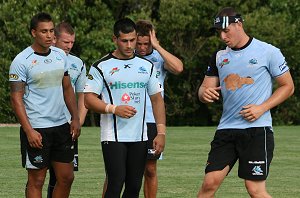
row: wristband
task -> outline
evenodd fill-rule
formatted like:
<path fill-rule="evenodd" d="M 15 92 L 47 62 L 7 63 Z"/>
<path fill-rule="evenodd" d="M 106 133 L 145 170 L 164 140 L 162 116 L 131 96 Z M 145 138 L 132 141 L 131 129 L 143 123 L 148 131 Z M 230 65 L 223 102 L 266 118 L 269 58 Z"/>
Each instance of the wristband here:
<path fill-rule="evenodd" d="M 112 109 L 112 113 L 115 114 L 115 112 L 117 105 L 113 105 Z"/>
<path fill-rule="evenodd" d="M 158 132 L 157 135 L 164 135 L 165 137 L 166 133 L 164 132 Z"/>
<path fill-rule="evenodd" d="M 105 108 L 105 112 L 108 113 L 109 113 L 109 109 L 111 105 L 112 104 L 107 104 Z"/>

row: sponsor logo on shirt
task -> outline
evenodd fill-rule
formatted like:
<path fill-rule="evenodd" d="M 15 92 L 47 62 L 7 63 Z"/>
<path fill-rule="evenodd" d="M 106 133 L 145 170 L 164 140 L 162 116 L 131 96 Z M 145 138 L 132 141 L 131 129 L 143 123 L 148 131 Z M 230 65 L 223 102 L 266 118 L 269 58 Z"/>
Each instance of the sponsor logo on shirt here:
<path fill-rule="evenodd" d="M 279 68 L 282 72 L 287 66 L 287 63 L 285 61 L 283 64 L 279 66 Z"/>
<path fill-rule="evenodd" d="M 111 75 L 112 75 L 117 72 L 119 71 L 118 67 L 116 67 L 112 69 L 109 73 Z"/>
<path fill-rule="evenodd" d="M 53 61 L 50 59 L 46 59 L 45 58 L 44 63 L 49 64 Z"/>
<path fill-rule="evenodd" d="M 141 82 L 135 82 L 121 83 L 121 81 L 117 81 L 113 83 L 111 81 L 109 84 L 110 88 L 113 89 L 119 89 L 134 88 L 145 88 L 147 85 L 147 83 Z"/>
<path fill-rule="evenodd" d="M 147 70 L 142 66 L 140 67 L 139 68 L 138 74 L 139 73 L 144 74 L 148 74 Z"/>
<path fill-rule="evenodd" d="M 15 79 L 15 80 L 19 79 L 19 76 L 16 74 L 9 74 L 9 79 Z"/>
<path fill-rule="evenodd" d="M 140 93 L 134 92 L 129 92 L 130 98 L 130 99 L 134 101 L 134 103 L 140 103 L 141 99 L 140 97 Z"/>
<path fill-rule="evenodd" d="M 226 65 L 230 63 L 229 59 L 223 59 L 223 61 L 218 65 L 222 68 L 225 64 Z"/>
<path fill-rule="evenodd" d="M 161 72 L 159 71 L 157 71 L 156 76 L 157 79 L 161 74 Z"/>
<path fill-rule="evenodd" d="M 126 93 L 125 92 L 122 96 L 121 101 L 127 104 L 130 100 L 130 96 Z"/>
<path fill-rule="evenodd" d="M 129 66 L 133 64 L 124 64 L 124 69 L 131 68 L 131 67 Z"/>
<path fill-rule="evenodd" d="M 209 65 L 207 68 L 207 72 L 211 71 L 211 67 Z"/>

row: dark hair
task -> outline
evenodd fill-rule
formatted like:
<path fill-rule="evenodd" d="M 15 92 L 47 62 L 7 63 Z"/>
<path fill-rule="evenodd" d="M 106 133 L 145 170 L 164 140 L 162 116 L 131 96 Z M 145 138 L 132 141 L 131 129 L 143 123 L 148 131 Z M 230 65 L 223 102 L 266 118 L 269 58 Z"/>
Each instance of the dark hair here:
<path fill-rule="evenodd" d="M 145 20 L 140 20 L 136 22 L 136 29 L 138 36 L 149 36 L 149 32 L 153 30 L 154 29 L 154 25 L 149 21 Z"/>
<path fill-rule="evenodd" d="M 237 13 L 234 8 L 230 7 L 224 7 L 226 8 L 221 9 L 217 15 L 215 16 L 236 16 L 237 14 Z"/>
<path fill-rule="evenodd" d="M 114 27 L 114 34 L 117 38 L 118 37 L 120 36 L 120 32 L 125 33 L 125 34 L 130 33 L 136 30 L 136 26 L 134 22 L 131 19 L 127 18 L 122 18 L 115 22 Z"/>
<path fill-rule="evenodd" d="M 39 22 L 51 22 L 52 20 L 52 19 L 51 15 L 47 13 L 42 12 L 40 13 L 39 13 L 33 16 L 30 22 L 30 26 L 29 31 L 31 35 L 31 30 L 34 29 L 36 29 L 38 25 Z"/>
<path fill-rule="evenodd" d="M 71 35 L 73 35 L 75 33 L 73 27 L 67 22 L 64 21 L 62 22 L 57 25 L 56 26 L 54 29 L 55 36 L 58 37 L 59 37 L 62 32 L 65 32 Z"/>

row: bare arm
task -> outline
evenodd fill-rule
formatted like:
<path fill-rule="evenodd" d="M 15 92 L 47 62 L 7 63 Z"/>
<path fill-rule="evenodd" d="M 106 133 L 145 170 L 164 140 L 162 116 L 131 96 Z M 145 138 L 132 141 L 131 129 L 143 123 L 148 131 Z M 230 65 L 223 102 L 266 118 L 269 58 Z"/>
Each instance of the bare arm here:
<path fill-rule="evenodd" d="M 278 87 L 274 92 L 270 98 L 260 105 L 249 104 L 249 105 L 244 106 L 242 111 L 240 113 L 244 118 L 245 119 L 251 122 L 255 121 L 256 120 L 265 112 L 282 103 L 283 102 L 294 93 L 294 85 L 293 80 L 289 71 L 276 78 L 276 81 L 278 85 Z"/>
<path fill-rule="evenodd" d="M 81 93 L 77 93 L 78 99 L 78 108 L 80 123 L 80 125 L 81 127 L 84 123 L 86 115 L 88 111 L 89 110 L 85 108 L 84 101 L 84 93 L 80 92 Z"/>
<path fill-rule="evenodd" d="M 157 125 L 157 133 L 158 133 L 153 142 L 153 147 L 156 151 L 155 150 L 155 154 L 159 154 L 159 153 L 163 152 L 165 146 L 165 142 L 166 124 L 166 117 L 164 101 L 161 95 L 161 93 L 156 93 L 158 94 L 151 95 L 150 97 L 152 105 L 155 122 Z"/>
<path fill-rule="evenodd" d="M 30 146 L 34 148 L 42 148 L 42 138 L 41 134 L 34 130 L 31 125 L 27 116 L 27 115 L 23 101 L 23 99 L 25 84 L 24 82 L 10 82 L 10 98 L 11 104 L 16 116 L 18 119 L 24 131 L 25 132 Z"/>
<path fill-rule="evenodd" d="M 76 101 L 75 94 L 73 89 L 71 85 L 70 78 L 69 76 L 64 76 L 63 79 L 62 83 L 63 87 L 63 91 L 65 103 L 71 115 L 72 119 L 70 130 L 71 130 L 70 133 L 72 134 L 72 138 L 73 140 L 77 139 L 80 135 L 80 124 L 78 111 Z"/>
<path fill-rule="evenodd" d="M 183 65 L 182 61 L 172 54 L 170 53 L 161 46 L 160 45 L 156 37 L 155 31 L 154 30 L 150 32 L 150 40 L 153 47 L 153 48 L 157 50 L 164 60 L 165 64 L 164 65 L 165 69 L 172 73 L 176 75 L 180 74 L 183 70 Z"/>
<path fill-rule="evenodd" d="M 198 94 L 199 100 L 204 103 L 211 103 L 215 101 L 215 100 L 219 100 L 220 94 L 219 95 L 219 90 L 221 90 L 221 88 L 219 85 L 219 79 L 220 78 L 216 77 L 205 76 L 205 77 L 200 87 L 199 86 Z"/>

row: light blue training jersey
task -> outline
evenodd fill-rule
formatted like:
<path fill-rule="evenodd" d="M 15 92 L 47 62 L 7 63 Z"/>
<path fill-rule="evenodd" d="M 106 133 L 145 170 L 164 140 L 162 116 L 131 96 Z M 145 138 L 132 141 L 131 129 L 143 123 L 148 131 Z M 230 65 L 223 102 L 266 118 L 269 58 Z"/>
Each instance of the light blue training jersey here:
<path fill-rule="evenodd" d="M 86 81 L 86 68 L 84 62 L 79 58 L 69 53 L 67 56 L 68 64 L 68 73 L 70 77 L 72 87 L 73 87 L 75 93 L 83 93 Z M 71 115 L 67 107 L 65 105 L 65 114 L 67 118 L 68 121 L 72 120 L 71 119 Z"/>
<path fill-rule="evenodd" d="M 277 77 L 283 74 L 289 70 L 285 58 L 279 49 L 271 45 L 253 38 L 251 38 L 247 45 L 241 49 L 237 50 L 234 50 L 228 47 L 224 50 L 218 51 L 212 60 L 211 64 L 208 68 L 206 75 L 211 76 L 218 76 L 220 82 L 223 101 L 223 113 L 217 129 L 227 129 L 231 128 L 238 129 L 243 129 L 253 127 L 263 127 L 268 126 L 272 127 L 272 120 L 270 111 L 266 111 L 260 118 L 253 122 L 249 122 L 243 118 L 240 114 L 243 106 L 251 104 L 259 105 L 266 101 L 272 94 L 272 79 Z"/>
<path fill-rule="evenodd" d="M 122 118 L 113 114 L 101 114 L 101 119 L 100 123 L 101 129 L 101 141 L 132 142 L 144 141 L 148 140 L 147 136 L 145 118 L 145 110 L 146 94 L 152 95 L 160 92 L 163 90 L 159 85 L 159 83 L 155 75 L 156 71 L 151 62 L 143 58 L 136 56 L 130 59 L 119 59 L 114 57 L 111 53 L 93 64 L 89 72 L 84 93 L 91 92 L 101 96 L 103 101 L 106 103 L 117 105 L 129 105 L 134 107 L 137 111 L 136 115 L 129 119 Z"/>
<path fill-rule="evenodd" d="M 15 57 L 10 67 L 9 76 L 9 82 L 25 82 L 25 93 L 23 97 L 23 101 L 25 106 L 27 116 L 28 116 L 30 123 L 33 128 L 47 128 L 61 125 L 67 122 L 64 112 L 64 108 L 65 104 L 63 95 L 62 82 L 65 72 L 67 72 L 67 63 L 66 54 L 61 49 L 54 47 L 50 47 L 49 53 L 45 54 L 41 54 L 37 53 L 29 46 Z"/>
<path fill-rule="evenodd" d="M 154 74 L 158 80 L 160 84 L 160 87 L 164 88 L 164 82 L 167 72 L 164 67 L 164 60 L 161 56 L 158 51 L 153 49 L 152 53 L 143 57 L 152 62 L 156 70 L 156 74 Z M 146 95 L 146 119 L 145 117 L 146 123 L 155 123 L 152 106 L 149 95 Z M 164 96 L 164 91 L 161 92 L 162 96 L 163 98 Z"/>

